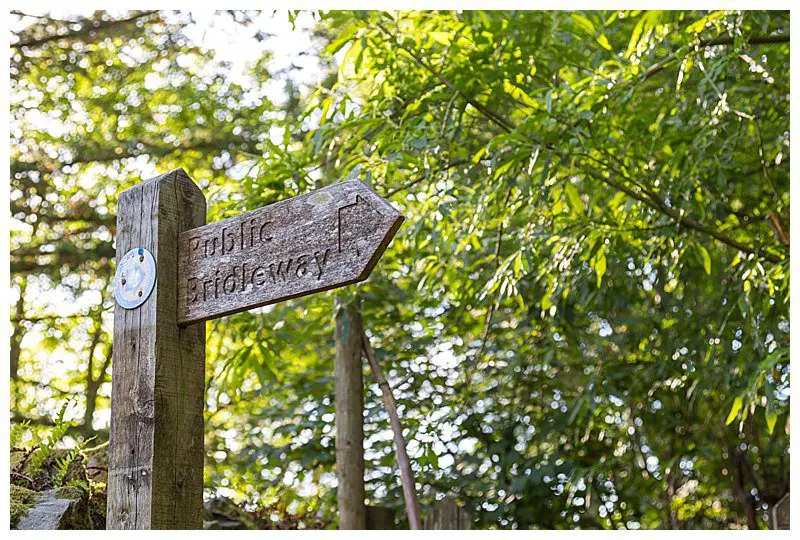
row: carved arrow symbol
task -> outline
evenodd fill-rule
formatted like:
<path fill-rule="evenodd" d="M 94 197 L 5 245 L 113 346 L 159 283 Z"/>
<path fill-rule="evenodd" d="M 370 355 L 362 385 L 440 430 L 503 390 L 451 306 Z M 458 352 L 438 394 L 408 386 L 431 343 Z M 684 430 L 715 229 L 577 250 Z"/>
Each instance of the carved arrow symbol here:
<path fill-rule="evenodd" d="M 380 218 L 384 216 L 376 209 L 363 197 L 357 194 L 355 203 L 342 206 L 338 210 L 338 252 L 343 253 L 343 234 L 344 230 L 342 220 L 344 213 L 352 213 L 358 219 L 362 219 L 367 220 L 361 217 L 374 212 L 379 217 L 371 223 L 376 226 L 380 223 Z M 361 255 L 357 242 L 354 242 L 357 257 Z"/>

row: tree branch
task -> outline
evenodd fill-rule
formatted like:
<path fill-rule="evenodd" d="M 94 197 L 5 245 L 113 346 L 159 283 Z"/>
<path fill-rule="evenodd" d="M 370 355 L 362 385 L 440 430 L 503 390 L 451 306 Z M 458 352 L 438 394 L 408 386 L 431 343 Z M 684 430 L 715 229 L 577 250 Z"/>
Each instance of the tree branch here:
<path fill-rule="evenodd" d="M 591 176 L 645 204 L 691 229 L 708 235 L 729 246 L 740 250 L 746 253 L 753 254 L 774 263 L 782 262 L 780 258 L 765 252 L 758 248 L 736 241 L 717 230 L 701 223 L 690 217 L 684 215 L 681 211 L 669 206 L 652 193 L 648 192 L 647 197 L 622 184 L 614 181 L 591 169 L 583 170 Z M 417 54 L 412 50 L 399 42 L 395 36 L 379 23 L 376 23 L 377 27 L 399 47 L 412 57 L 416 63 L 445 84 L 448 88 L 457 93 L 483 115 L 506 132 L 516 131 L 517 127 L 510 121 L 484 106 L 465 94 L 457 88 L 440 73 L 428 64 Z M 789 35 L 753 37 L 749 43 L 781 43 L 789 41 Z M 563 159 L 571 157 L 567 154 L 558 150 L 551 144 L 544 143 L 530 134 L 523 133 L 524 136 L 533 142 L 551 151 Z M 723 45 L 728 43 L 728 37 L 721 37 L 702 41 L 701 46 Z"/>
<path fill-rule="evenodd" d="M 588 170 L 587 173 L 594 178 L 614 188 L 647 205 L 690 229 L 709 235 L 722 243 L 746 253 L 756 255 L 774 263 L 780 263 L 782 259 L 760 249 L 735 240 L 713 228 L 703 224 L 685 214 L 680 210 L 669 206 L 653 194 L 646 196 L 593 170 Z"/>
<path fill-rule="evenodd" d="M 509 132 L 515 129 L 513 125 L 509 122 L 457 88 L 438 71 L 427 63 L 410 48 L 400 43 L 393 34 L 386 29 L 382 24 L 376 23 L 377 27 L 394 42 L 394 44 L 411 56 L 420 66 L 436 77 L 452 91 L 460 96 L 472 106 L 491 120 L 505 131 Z"/>
<path fill-rule="evenodd" d="M 374 356 L 366 333 L 362 331 L 362 350 L 381 389 L 383 400 L 389 416 L 396 447 L 396 456 L 401 475 L 401 479 L 410 530 L 421 530 L 421 521 L 419 504 L 417 498 L 414 478 L 407 452 L 395 401 L 393 395 L 392 390 Z"/>
<path fill-rule="evenodd" d="M 481 346 L 476 358 L 476 364 L 482 358 L 490 332 L 492 320 L 499 303 L 499 295 L 496 300 L 492 302 L 485 318 L 483 331 L 481 341 Z M 501 267 L 501 259 L 500 254 L 502 246 L 504 231 L 504 223 L 502 219 L 498 227 L 497 241 L 494 252 L 495 266 L 495 275 Z M 504 212 L 508 205 L 512 191 L 510 188 L 506 195 L 502 210 Z M 469 375 L 465 378 L 468 383 L 472 379 Z"/>
<path fill-rule="evenodd" d="M 104 21 L 92 21 L 86 20 L 81 23 L 81 28 L 77 30 L 72 30 L 60 35 L 50 35 L 39 38 L 24 39 L 20 39 L 17 43 L 11 44 L 11 48 L 33 48 L 41 46 L 52 41 L 65 40 L 75 40 L 84 37 L 89 37 L 96 33 L 118 26 L 124 26 L 135 22 L 140 19 L 147 18 L 159 12 L 155 10 L 137 13 L 125 19 L 119 19 Z"/>
<path fill-rule="evenodd" d="M 750 45 L 785 43 L 790 43 L 790 38 L 789 34 L 779 34 L 781 35 L 753 36 L 746 40 Z M 673 53 L 649 68 L 643 73 L 641 80 L 646 80 L 666 68 L 666 66 L 677 59 L 676 53 Z M 721 45 L 730 45 L 734 43 L 734 38 L 730 36 L 720 36 L 713 38 L 699 41 L 699 47 L 707 47 Z"/>
<path fill-rule="evenodd" d="M 426 177 L 421 175 L 420 177 L 406 184 L 388 192 L 383 197 L 388 198 L 398 193 L 406 190 L 422 182 Z M 469 163 L 470 159 L 461 159 L 450 162 L 446 165 L 438 169 L 436 172 L 445 172 L 455 167 Z"/>

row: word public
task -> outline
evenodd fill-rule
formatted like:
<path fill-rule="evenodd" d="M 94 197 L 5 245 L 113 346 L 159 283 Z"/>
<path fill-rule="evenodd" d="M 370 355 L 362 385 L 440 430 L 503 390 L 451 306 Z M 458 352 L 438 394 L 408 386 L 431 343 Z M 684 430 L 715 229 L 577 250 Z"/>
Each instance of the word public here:
<path fill-rule="evenodd" d="M 231 228 L 223 227 L 219 236 L 205 238 L 198 236 L 190 238 L 190 248 L 194 254 L 202 247 L 203 256 L 208 257 L 217 255 L 219 250 L 220 255 L 230 254 L 240 251 L 244 251 L 272 241 L 272 236 L 268 233 L 273 221 L 264 221 L 260 225 L 256 219 L 251 219 L 247 222 L 243 221 L 237 227 Z"/>

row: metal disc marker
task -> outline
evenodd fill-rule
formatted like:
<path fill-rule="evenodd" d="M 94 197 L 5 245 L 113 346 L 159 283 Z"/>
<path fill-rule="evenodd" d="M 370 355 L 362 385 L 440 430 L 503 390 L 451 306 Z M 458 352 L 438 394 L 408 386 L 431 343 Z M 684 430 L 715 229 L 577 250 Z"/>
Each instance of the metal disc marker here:
<path fill-rule="evenodd" d="M 114 296 L 120 306 L 126 309 L 132 309 L 140 306 L 145 302 L 153 290 L 156 279 L 156 264 L 152 255 L 146 248 L 134 248 L 127 252 L 120 261 L 115 273 Z"/>

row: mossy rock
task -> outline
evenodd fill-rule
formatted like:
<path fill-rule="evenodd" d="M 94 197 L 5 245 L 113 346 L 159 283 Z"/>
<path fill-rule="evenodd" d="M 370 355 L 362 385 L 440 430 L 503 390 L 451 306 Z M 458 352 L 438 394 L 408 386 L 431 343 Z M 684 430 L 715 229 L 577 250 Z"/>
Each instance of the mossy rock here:
<path fill-rule="evenodd" d="M 109 443 L 106 442 L 95 447 L 84 449 L 82 453 L 86 457 L 85 466 L 87 470 L 87 476 L 95 483 L 107 484 L 108 457 Z"/>
<path fill-rule="evenodd" d="M 106 530 L 107 498 L 105 485 L 102 485 L 102 489 L 97 489 L 91 493 L 89 501 L 89 514 L 94 530 Z"/>
<path fill-rule="evenodd" d="M 29 479 L 31 489 L 12 485 L 13 492 L 11 502 L 12 527 L 35 528 L 46 523 L 53 524 L 40 517 L 48 512 L 62 512 L 56 526 L 61 529 L 104 529 L 106 513 L 105 478 L 107 463 L 108 443 L 77 453 L 69 449 L 53 449 L 45 459 L 35 462 L 30 459 L 38 450 L 31 451 L 20 449 L 12 449 L 12 460 L 20 470 L 19 474 Z M 98 471 L 103 475 L 93 475 L 91 481 L 86 466 L 91 464 L 93 472 Z M 30 514 L 31 508 L 43 505 L 34 514 Z M 62 463 L 72 457 L 64 471 Z M 22 524 L 19 519 L 27 515 L 32 519 L 24 519 Z M 101 477 L 102 481 L 97 482 L 96 477 Z M 59 502 L 67 500 L 69 504 Z"/>
<path fill-rule="evenodd" d="M 26 460 L 29 453 L 26 449 L 18 448 L 12 448 L 10 454 L 10 466 L 12 471 L 17 470 L 20 466 Z"/>
<path fill-rule="evenodd" d="M 18 485 L 11 484 L 10 489 L 11 487 L 11 500 L 17 502 L 24 504 L 30 504 L 36 501 L 38 494 L 34 491 Z"/>
<path fill-rule="evenodd" d="M 28 510 L 33 506 L 39 497 L 38 493 L 29 489 L 17 485 L 11 484 L 10 488 L 10 523 L 12 528 L 17 525 L 21 517 L 27 514 Z"/>
<path fill-rule="evenodd" d="M 28 507 L 27 512 L 16 520 L 12 528 L 22 530 L 55 530 L 76 528 L 72 526 L 79 501 L 68 499 L 59 499 L 55 497 L 55 489 L 39 493 L 39 499 L 33 504 Z"/>
<path fill-rule="evenodd" d="M 90 515 L 90 492 L 88 488 L 88 483 L 86 488 L 76 484 L 70 484 L 57 489 L 55 493 L 56 498 L 61 499 L 69 499 L 78 502 L 73 508 L 69 516 L 66 528 L 71 529 L 93 529 L 93 524 Z"/>
<path fill-rule="evenodd" d="M 88 495 L 87 491 L 81 487 L 73 485 L 69 485 L 56 489 L 56 498 L 68 499 L 81 500 Z"/>
<path fill-rule="evenodd" d="M 30 507 L 17 502 L 12 500 L 10 503 L 10 527 L 13 529 L 19 522 L 22 517 L 26 515 Z"/>
<path fill-rule="evenodd" d="M 204 522 L 203 529 L 230 530 L 244 530 L 261 529 L 257 520 L 249 513 L 229 499 L 223 496 L 218 496 L 204 502 L 204 509 L 203 516 Z"/>
<path fill-rule="evenodd" d="M 68 449 L 53 449 L 37 469 L 34 466 L 35 460 L 29 459 L 26 464 L 25 473 L 32 478 L 34 482 L 34 486 L 37 491 L 43 491 L 49 489 L 56 489 L 69 483 L 78 481 L 83 482 L 88 480 L 85 464 L 86 459 L 81 453 L 75 455 L 68 465 L 60 484 L 56 486 L 55 481 L 61 460 L 68 459 L 74 450 Z"/>

